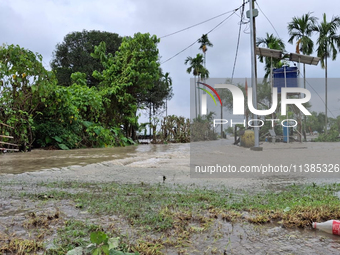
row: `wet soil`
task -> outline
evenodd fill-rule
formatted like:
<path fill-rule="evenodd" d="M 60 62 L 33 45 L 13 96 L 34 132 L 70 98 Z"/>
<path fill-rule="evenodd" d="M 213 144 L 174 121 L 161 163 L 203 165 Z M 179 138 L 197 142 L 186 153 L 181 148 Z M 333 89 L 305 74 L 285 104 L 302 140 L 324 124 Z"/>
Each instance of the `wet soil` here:
<path fill-rule="evenodd" d="M 245 222 L 227 222 L 221 219 L 216 219 L 208 231 L 203 231 L 199 234 L 194 234 L 188 241 L 187 247 L 181 248 L 170 247 L 163 249 L 164 254 L 177 254 L 181 251 L 185 254 L 305 254 L 340 254 L 340 239 L 336 236 L 321 232 L 308 229 L 301 230 L 297 229 L 286 229 L 275 223 L 260 225 L 256 225 Z M 94 224 L 100 225 L 106 230 L 113 230 L 120 235 L 128 235 L 131 240 L 137 240 L 143 234 L 131 226 L 122 218 L 112 215 L 100 216 L 91 214 L 84 209 L 76 208 L 76 204 L 72 201 L 66 200 L 61 200 L 57 201 L 52 198 L 47 198 L 40 201 L 35 201 L 28 199 L 23 199 L 17 195 L 24 191 L 35 193 L 43 192 L 45 189 L 34 188 L 33 192 L 27 185 L 6 185 L 2 187 L 0 202 L 1 213 L 0 220 L 0 233 L 12 238 L 33 239 L 43 240 L 47 250 L 55 247 L 53 241 L 57 236 L 57 229 L 63 226 L 66 221 L 71 219 L 75 219 Z M 45 218 L 49 215 L 52 216 L 52 220 L 47 221 L 46 226 L 27 226 L 32 218 L 33 212 L 36 216 Z M 53 218 L 58 212 L 58 218 Z M 156 233 L 154 238 L 160 235 Z M 45 253 L 42 251 L 37 254 Z M 195 226 L 194 222 L 191 226 Z"/>

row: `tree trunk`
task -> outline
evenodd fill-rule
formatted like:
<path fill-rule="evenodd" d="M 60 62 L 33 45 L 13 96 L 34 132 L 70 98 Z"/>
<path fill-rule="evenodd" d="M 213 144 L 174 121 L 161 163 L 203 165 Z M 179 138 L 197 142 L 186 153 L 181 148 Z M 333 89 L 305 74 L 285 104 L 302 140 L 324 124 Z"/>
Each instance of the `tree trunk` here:
<path fill-rule="evenodd" d="M 304 115 L 304 128 L 303 133 L 304 137 L 304 141 L 307 141 L 306 136 L 306 115 Z M 304 85 L 304 89 L 306 89 L 306 83 L 305 68 L 305 63 L 303 63 L 303 71 Z"/>
<path fill-rule="evenodd" d="M 150 101 L 149 108 L 149 134 L 151 138 L 151 122 L 152 124 L 151 119 L 151 103 Z"/>
<path fill-rule="evenodd" d="M 195 118 L 197 118 L 197 96 L 196 81 L 196 76 L 194 76 L 195 78 L 194 79 L 194 83 L 195 97 Z"/>
<path fill-rule="evenodd" d="M 325 134 L 327 134 L 327 117 L 328 119 L 327 114 L 327 55 L 326 53 L 325 62 Z"/>
<path fill-rule="evenodd" d="M 204 67 L 206 70 L 206 51 L 204 51 Z M 205 78 L 203 82 L 206 83 L 206 79 Z M 206 109 L 206 111 L 207 115 L 208 113 L 208 109 Z M 203 94 L 206 94 L 205 90 L 204 92 L 203 90 Z M 206 104 L 206 108 L 208 107 L 208 104 Z"/>
<path fill-rule="evenodd" d="M 201 99 L 200 94 L 201 96 L 201 90 L 196 88 L 197 92 L 198 102 L 198 114 L 200 117 L 201 113 Z M 199 83 L 197 84 L 198 88 L 200 88 L 200 84 Z M 200 78 L 198 75 L 198 82 L 200 82 Z"/>

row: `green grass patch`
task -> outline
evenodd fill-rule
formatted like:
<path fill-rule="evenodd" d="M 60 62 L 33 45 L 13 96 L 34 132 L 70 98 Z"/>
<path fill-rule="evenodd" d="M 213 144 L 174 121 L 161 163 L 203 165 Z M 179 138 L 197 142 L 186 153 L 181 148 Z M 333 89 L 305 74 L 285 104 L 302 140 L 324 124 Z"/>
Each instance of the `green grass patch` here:
<path fill-rule="evenodd" d="M 194 233 L 203 232 L 212 226 L 214 219 L 229 221 L 247 221 L 254 224 L 264 224 L 268 222 L 278 222 L 286 227 L 310 227 L 312 221 L 321 221 L 340 218 L 340 201 L 336 194 L 340 189 L 340 184 L 320 185 L 313 184 L 309 185 L 290 185 L 279 191 L 253 192 L 242 190 L 232 190 L 222 186 L 213 189 L 194 186 L 189 186 L 157 184 L 153 185 L 142 184 L 96 183 L 72 182 L 45 182 L 37 184 L 38 191 L 40 186 L 44 192 L 31 193 L 26 191 L 17 195 L 34 200 L 73 200 L 75 208 L 99 215 L 115 215 L 126 221 L 129 227 L 136 228 L 141 235 L 140 239 L 136 240 L 123 239 L 126 244 L 142 254 L 161 254 L 161 250 L 165 247 L 186 247 Z M 72 220 L 67 222 L 63 228 L 58 230 L 58 237 L 55 241 L 56 246 L 61 247 L 49 254 L 63 254 L 68 250 L 78 246 L 85 246 L 89 244 L 90 233 L 94 231 L 104 231 L 100 226 L 92 225 L 85 222 Z M 151 232 L 159 233 L 154 239 L 148 240 L 142 235 Z M 132 249 L 126 248 L 127 252 Z"/>
<path fill-rule="evenodd" d="M 56 255 L 66 254 L 70 250 L 76 247 L 80 246 L 84 247 L 90 244 L 90 234 L 93 232 L 103 230 L 100 226 L 81 221 L 75 220 L 68 220 L 63 227 L 58 229 L 58 237 L 54 241 L 54 243 L 57 248 L 48 250 L 47 254 Z"/>
<path fill-rule="evenodd" d="M 296 216 L 304 212 L 303 217 L 308 216 L 310 221 L 315 220 L 324 220 L 330 217 L 340 218 L 340 205 L 339 198 L 334 194 L 340 190 L 340 184 L 322 185 L 294 185 L 288 186 L 282 191 L 275 192 L 271 191 L 252 193 L 245 191 L 234 191 L 221 186 L 213 190 L 199 187 L 157 185 L 135 184 L 99 183 L 94 184 L 79 182 L 55 182 L 41 185 L 49 187 L 50 191 L 43 195 L 57 199 L 72 199 L 78 207 L 95 214 L 113 214 L 125 217 L 131 225 L 146 226 L 151 230 L 164 231 L 172 228 L 176 219 L 173 215 L 164 213 L 164 207 L 174 212 L 182 212 L 189 213 L 194 217 L 213 209 L 220 212 L 236 211 L 241 212 L 247 211 L 256 214 L 266 214 L 270 218 L 288 219 L 292 222 L 292 215 Z M 68 192 L 69 189 L 75 190 L 79 189 L 79 192 Z M 35 194 L 30 197 L 39 197 L 43 194 Z"/>

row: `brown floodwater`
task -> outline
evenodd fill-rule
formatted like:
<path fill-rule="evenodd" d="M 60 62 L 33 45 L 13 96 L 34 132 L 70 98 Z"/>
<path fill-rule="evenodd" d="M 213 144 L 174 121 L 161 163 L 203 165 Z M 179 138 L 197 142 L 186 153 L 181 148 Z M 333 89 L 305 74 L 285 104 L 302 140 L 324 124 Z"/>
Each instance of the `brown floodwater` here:
<path fill-rule="evenodd" d="M 28 172 L 39 171 L 45 169 L 58 168 L 76 165 L 82 165 L 80 166 L 108 161 L 123 159 L 129 159 L 138 161 L 141 155 L 160 155 L 173 152 L 178 151 L 180 146 L 166 145 L 156 145 L 151 144 L 147 145 L 135 145 L 123 147 L 99 148 L 64 150 L 43 150 L 39 149 L 24 153 L 8 153 L 0 154 L 0 174 L 18 174 Z M 189 147 L 189 145 L 184 145 L 184 147 Z"/>

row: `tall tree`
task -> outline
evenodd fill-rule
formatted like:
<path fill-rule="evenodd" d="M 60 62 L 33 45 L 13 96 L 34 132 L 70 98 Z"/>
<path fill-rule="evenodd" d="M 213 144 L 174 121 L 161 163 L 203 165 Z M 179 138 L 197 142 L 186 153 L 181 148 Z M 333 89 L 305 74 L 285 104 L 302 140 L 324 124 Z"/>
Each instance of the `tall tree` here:
<path fill-rule="evenodd" d="M 46 100 L 51 92 L 53 87 L 56 83 L 56 79 L 52 72 L 48 71 L 43 67 L 42 60 L 42 56 L 27 49 L 22 48 L 18 45 L 2 45 L 0 49 L 0 122 L 13 127 L 13 129 L 7 131 L 3 129 L 8 127 L 0 125 L 0 130 L 1 134 L 12 135 L 14 138 L 13 142 L 22 145 L 32 146 L 34 138 L 34 119 L 42 113 L 37 110 L 41 105 L 45 105 Z"/>
<path fill-rule="evenodd" d="M 321 59 L 321 67 L 325 69 L 325 133 L 327 133 L 327 80 L 328 76 L 327 71 L 328 68 L 327 63 L 327 58 L 332 57 L 333 62 L 337 56 L 337 51 L 340 50 L 340 37 L 337 33 L 337 31 L 340 26 L 340 17 L 338 16 L 332 17 L 331 21 L 327 23 L 326 15 L 324 12 L 322 22 L 317 25 L 316 30 L 318 33 L 317 46 L 318 44 L 317 50 L 317 54 Z"/>
<path fill-rule="evenodd" d="M 296 40 L 296 53 L 299 54 L 301 53 L 305 55 L 309 55 L 313 53 L 314 43 L 312 39 L 311 40 L 312 33 L 316 30 L 316 26 L 317 18 L 311 15 L 310 11 L 309 13 L 305 14 L 300 18 L 294 16 L 292 20 L 288 25 L 288 32 L 290 36 L 289 43 L 293 44 L 293 41 Z M 304 88 L 306 88 L 305 80 L 305 63 L 303 63 Z M 305 141 L 306 139 L 306 130 L 303 131 Z M 306 115 L 304 121 L 306 124 Z"/>
<path fill-rule="evenodd" d="M 99 45 L 102 41 L 106 43 L 106 54 L 110 53 L 114 55 L 118 49 L 123 39 L 118 34 L 114 33 L 92 30 L 90 31 L 84 30 L 81 32 L 73 32 L 66 35 L 63 42 L 56 45 L 56 48 L 53 54 L 53 58 L 51 62 L 51 67 L 56 73 L 59 85 L 67 86 L 71 86 L 71 74 L 77 72 L 85 73 L 88 86 L 96 86 L 100 83 L 92 75 L 93 71 L 97 70 L 101 72 L 103 71 L 103 67 L 99 59 L 93 59 L 90 54 L 94 52 L 94 47 Z"/>
<path fill-rule="evenodd" d="M 263 46 L 270 49 L 280 50 L 284 51 L 285 49 L 285 45 L 282 39 L 276 37 L 272 34 L 270 34 L 266 33 L 266 37 L 264 38 L 257 38 L 256 45 L 259 46 Z M 265 62 L 265 74 L 264 78 L 267 79 L 271 72 L 271 67 L 278 68 L 282 67 L 283 63 L 280 59 L 272 59 L 269 57 L 258 56 L 261 63 Z"/>
<path fill-rule="evenodd" d="M 147 90 L 147 93 L 145 94 L 145 98 L 143 101 L 143 103 L 146 107 L 143 108 L 149 108 L 150 133 L 151 135 L 151 132 L 152 116 L 156 117 L 154 116 L 163 112 L 162 109 L 165 105 L 166 107 L 166 102 L 171 99 L 173 95 L 172 90 L 172 82 L 171 78 L 168 73 L 164 74 L 163 73 L 161 68 L 159 68 L 159 79 L 153 83 L 153 86 Z"/>
<path fill-rule="evenodd" d="M 198 39 L 198 43 L 200 43 L 200 45 L 199 49 L 201 49 L 204 55 L 204 66 L 206 69 L 206 53 L 208 49 L 207 47 L 210 46 L 208 47 L 213 47 L 213 45 L 208 38 L 208 35 L 207 34 L 203 34 L 201 37 L 201 38 Z"/>
<path fill-rule="evenodd" d="M 187 69 L 187 73 L 193 73 L 194 77 L 195 89 L 195 117 L 197 117 L 197 96 L 196 81 L 196 77 L 200 78 L 202 74 L 202 72 L 205 76 L 207 74 L 207 70 L 204 68 L 203 63 L 203 55 L 201 54 L 197 54 L 195 58 L 189 57 L 185 60 L 185 64 L 188 64 L 189 62 L 189 66 Z"/>
<path fill-rule="evenodd" d="M 167 88 L 172 88 L 172 79 L 169 75 L 169 72 L 166 72 L 163 76 L 163 81 Z M 166 100 L 165 104 L 166 112 L 166 118 L 167 116 L 167 102 L 169 98 L 167 97 L 164 99 Z"/>
<path fill-rule="evenodd" d="M 105 122 L 110 124 L 123 126 L 127 136 L 131 136 L 135 140 L 137 121 L 136 113 L 138 108 L 145 100 L 148 90 L 152 88 L 154 83 L 160 79 L 158 55 L 159 53 L 157 46 L 159 39 L 154 35 L 137 33 L 132 37 L 125 37 L 114 58 L 112 54 L 106 54 L 105 43 L 103 42 L 99 45 L 91 55 L 97 59 L 99 59 L 105 68 L 103 72 L 96 71 L 93 73 L 94 77 L 101 81 L 100 87 L 104 94 L 104 99 L 106 111 Z"/>
<path fill-rule="evenodd" d="M 310 55 L 313 51 L 314 43 L 312 39 L 311 40 L 312 33 L 316 30 L 316 26 L 317 18 L 311 15 L 310 11 L 309 13 L 305 14 L 300 18 L 297 17 L 293 17 L 292 21 L 288 24 L 288 32 L 291 38 L 287 41 L 291 44 L 293 44 L 293 41 L 296 40 L 296 53 L 301 54 Z"/>

